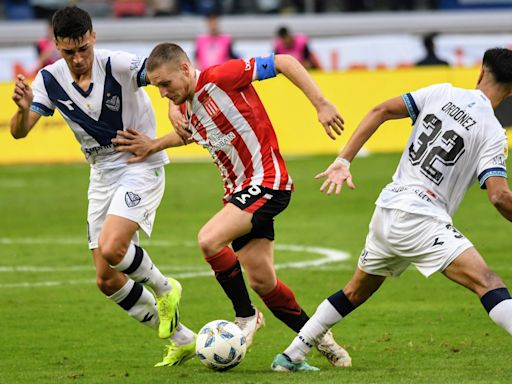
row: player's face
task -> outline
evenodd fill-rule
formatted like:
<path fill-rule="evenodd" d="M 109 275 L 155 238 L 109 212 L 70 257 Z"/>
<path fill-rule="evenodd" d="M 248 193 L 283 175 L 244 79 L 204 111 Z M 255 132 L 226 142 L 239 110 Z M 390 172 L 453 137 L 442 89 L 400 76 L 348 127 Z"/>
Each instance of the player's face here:
<path fill-rule="evenodd" d="M 147 75 L 152 85 L 156 86 L 159 89 L 161 97 L 165 97 L 173 101 L 174 104 L 179 105 L 192 98 L 194 94 L 195 84 L 194 75 L 194 71 L 190 64 L 184 62 L 178 66 L 171 64 L 164 64 L 152 71 L 148 71 Z"/>
<path fill-rule="evenodd" d="M 86 74 L 91 71 L 94 58 L 94 50 L 93 50 L 96 39 L 96 33 L 89 31 L 79 39 L 63 38 L 56 38 L 56 46 L 59 51 L 66 62 L 70 70 L 74 75 L 79 76 Z"/>

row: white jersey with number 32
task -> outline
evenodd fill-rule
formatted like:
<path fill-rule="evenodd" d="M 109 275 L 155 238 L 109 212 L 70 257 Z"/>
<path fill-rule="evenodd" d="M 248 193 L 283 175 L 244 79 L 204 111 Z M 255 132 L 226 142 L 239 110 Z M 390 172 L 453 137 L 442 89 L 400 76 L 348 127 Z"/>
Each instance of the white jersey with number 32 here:
<path fill-rule="evenodd" d="M 462 200 L 466 191 L 473 182 L 478 178 L 481 188 L 485 189 L 485 181 L 492 176 L 507 177 L 505 161 L 508 146 L 505 132 L 495 115 L 489 99 L 479 90 L 467 90 L 454 87 L 450 84 L 437 84 L 402 96 L 414 125 L 413 130 L 391 183 L 384 188 L 375 204 L 381 207 L 397 209 L 408 212 L 432 216 L 451 222 L 451 218 Z"/>

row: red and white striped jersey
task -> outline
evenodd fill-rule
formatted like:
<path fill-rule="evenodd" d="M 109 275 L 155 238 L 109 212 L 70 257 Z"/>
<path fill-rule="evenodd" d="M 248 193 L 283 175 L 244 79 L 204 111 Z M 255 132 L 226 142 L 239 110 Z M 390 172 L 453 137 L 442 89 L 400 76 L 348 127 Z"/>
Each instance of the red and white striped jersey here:
<path fill-rule="evenodd" d="M 248 186 L 257 185 L 277 190 L 293 190 L 293 184 L 279 150 L 277 139 L 273 127 L 262 103 L 251 83 L 256 77 L 256 59 L 252 58 L 248 60 L 232 60 L 220 65 L 211 67 L 202 72 L 197 72 L 198 76 L 194 97 L 186 112 L 193 140 L 208 150 L 221 173 L 224 183 L 224 199 Z M 182 105 L 182 112 L 185 112 L 185 105 Z"/>

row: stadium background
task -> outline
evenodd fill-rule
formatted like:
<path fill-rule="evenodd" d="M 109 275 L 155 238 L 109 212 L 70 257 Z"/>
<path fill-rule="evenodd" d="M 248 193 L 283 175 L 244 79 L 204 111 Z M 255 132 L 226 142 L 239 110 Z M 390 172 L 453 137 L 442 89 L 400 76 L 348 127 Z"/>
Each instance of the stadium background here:
<path fill-rule="evenodd" d="M 25 140 L 12 140 L 7 128 L 15 107 L 11 100 L 13 60 L 30 69 L 34 62 L 32 40 L 44 33 L 44 22 L 0 22 L 0 174 L 0 383 L 272 383 L 510 383 L 511 373 L 506 358 L 511 352 L 509 335 L 492 324 L 476 298 L 439 275 L 424 280 L 412 267 L 398 279 L 389 280 L 370 302 L 333 329 L 336 336 L 348 349 L 354 360 L 354 368 L 344 371 L 332 369 L 314 352 L 309 361 L 323 370 L 317 375 L 276 376 L 268 370 L 272 357 L 286 346 L 294 335 L 274 318 L 254 294 L 254 303 L 263 308 L 268 324 L 257 335 L 254 346 L 240 366 L 225 374 L 211 373 L 195 360 L 174 369 L 155 370 L 151 365 L 160 359 L 164 344 L 148 329 L 140 326 L 104 298 L 95 287 L 93 270 L 85 241 L 88 170 L 72 134 L 59 117 L 43 120 Z M 465 12 L 421 11 L 399 13 L 313 14 L 286 16 L 226 16 L 222 28 L 232 34 L 244 56 L 264 53 L 276 26 L 283 23 L 310 34 L 314 50 L 329 49 L 323 59 L 329 69 L 332 47 L 339 49 L 340 70 L 312 73 L 327 96 L 338 106 L 346 121 L 347 132 L 335 142 L 328 140 L 315 120 L 315 114 L 298 90 L 280 78 L 255 84 L 277 129 L 280 142 L 296 185 L 292 205 L 276 220 L 278 275 L 291 286 L 308 313 L 349 278 L 364 240 L 376 196 L 390 178 L 410 129 L 410 121 L 393 122 L 381 130 L 365 149 L 373 155 L 356 160 L 352 167 L 357 191 L 343 191 L 343 198 L 327 198 L 318 193 L 319 184 L 311 177 L 326 166 L 369 108 L 382 100 L 431 83 L 448 81 L 472 89 L 479 70 L 475 63 L 486 47 L 512 44 L 512 15 L 509 9 Z M 231 316 L 231 308 L 200 256 L 195 239 L 198 229 L 220 206 L 221 184 L 214 166 L 193 161 L 171 163 L 167 168 L 167 188 L 151 241 L 143 238 L 143 244 L 163 271 L 180 279 L 185 288 L 182 306 L 183 321 L 196 331 L 209 320 Z M 510 225 L 497 214 L 477 185 L 470 190 L 453 222 L 474 242 L 490 264 L 510 286 L 512 279 L 510 263 Z M 177 39 L 190 48 L 192 37 L 203 30 L 202 17 L 189 16 L 166 19 L 97 20 L 98 45 L 147 52 L 155 41 Z M 447 68 L 397 68 L 399 62 L 421 57 L 421 33 L 440 31 L 438 46 L 453 67 Z M 165 116 L 166 104 L 151 86 L 148 90 L 157 110 L 160 135 L 170 128 Z M 208 158 L 199 145 L 170 151 L 171 159 Z M 350 259 L 320 264 L 319 248 L 345 252 Z M 510 106 L 501 113 L 504 125 L 510 125 Z M 359 67 L 363 58 L 368 69 L 351 69 L 350 56 Z M 303 262 L 307 267 L 289 267 Z"/>

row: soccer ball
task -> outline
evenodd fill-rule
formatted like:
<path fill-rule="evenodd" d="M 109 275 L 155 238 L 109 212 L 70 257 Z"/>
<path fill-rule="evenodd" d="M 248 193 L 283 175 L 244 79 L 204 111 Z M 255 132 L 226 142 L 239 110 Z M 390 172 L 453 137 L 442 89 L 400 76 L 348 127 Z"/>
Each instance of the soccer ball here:
<path fill-rule="evenodd" d="M 235 324 L 226 320 L 215 320 L 208 323 L 202 327 L 198 334 L 196 342 L 196 354 L 201 362 L 209 368 L 219 371 L 223 371 L 228 370 L 238 365 L 245 356 L 247 346 L 245 337 L 240 328 Z"/>

